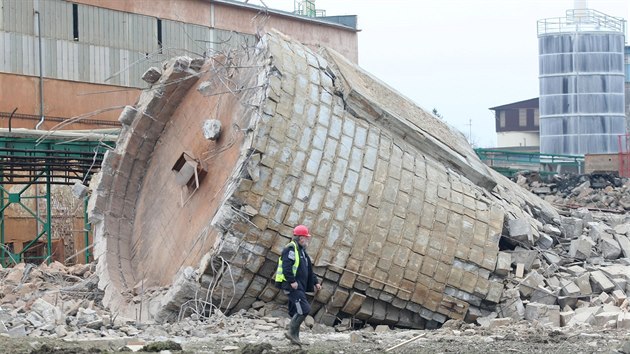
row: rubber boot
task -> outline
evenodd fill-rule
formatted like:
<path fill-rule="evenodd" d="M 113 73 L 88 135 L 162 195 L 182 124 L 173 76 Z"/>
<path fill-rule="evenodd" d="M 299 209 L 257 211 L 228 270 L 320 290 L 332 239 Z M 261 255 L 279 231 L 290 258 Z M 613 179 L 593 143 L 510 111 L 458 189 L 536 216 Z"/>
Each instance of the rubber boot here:
<path fill-rule="evenodd" d="M 306 315 L 297 315 L 298 317 L 296 323 L 295 335 L 300 343 L 302 344 L 300 345 L 309 345 L 309 343 L 303 342 L 301 341 L 299 337 L 299 333 L 301 325 L 304 321 L 306 319 Z"/>
<path fill-rule="evenodd" d="M 302 344 L 299 339 L 299 327 L 303 319 L 300 322 L 300 315 L 296 314 L 292 318 L 289 324 L 288 329 L 285 333 L 285 337 L 292 343 L 296 345 L 301 346 Z"/>

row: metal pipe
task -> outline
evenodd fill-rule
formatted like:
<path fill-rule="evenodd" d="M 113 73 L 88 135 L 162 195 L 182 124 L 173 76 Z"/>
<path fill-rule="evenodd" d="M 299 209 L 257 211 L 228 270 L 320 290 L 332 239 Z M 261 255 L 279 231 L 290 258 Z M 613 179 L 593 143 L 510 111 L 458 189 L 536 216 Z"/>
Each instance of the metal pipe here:
<path fill-rule="evenodd" d="M 37 131 L 44 122 L 44 100 L 43 73 L 42 50 L 41 25 L 41 15 L 39 11 L 35 10 L 34 12 L 37 16 L 38 37 L 39 57 L 39 82 L 40 104 L 40 119 L 35 128 Z"/>
<path fill-rule="evenodd" d="M 17 106 L 11 113 L 8 120 L 8 129 L 10 133 L 11 131 L 12 127 L 11 123 L 12 125 L 12 120 L 13 116 L 18 109 Z"/>

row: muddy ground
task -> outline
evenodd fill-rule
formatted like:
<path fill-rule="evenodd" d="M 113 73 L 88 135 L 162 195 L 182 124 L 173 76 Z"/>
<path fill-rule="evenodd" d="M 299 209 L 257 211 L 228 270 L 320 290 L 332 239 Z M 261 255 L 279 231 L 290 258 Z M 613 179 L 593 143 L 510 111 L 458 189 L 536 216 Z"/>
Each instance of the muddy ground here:
<path fill-rule="evenodd" d="M 597 330 L 588 328 L 568 329 L 537 328 L 535 324 L 522 323 L 507 327 L 492 329 L 483 329 L 477 326 L 465 325 L 455 329 L 447 328 L 428 331 L 406 330 L 392 330 L 384 332 L 378 332 L 363 330 L 317 334 L 310 331 L 302 331 L 302 340 L 310 344 L 301 348 L 288 344 L 281 331 L 260 332 L 256 335 L 224 338 L 210 335 L 206 338 L 155 338 L 155 341 L 132 338 L 105 338 L 68 341 L 57 339 L 23 337 L 19 338 L 0 337 L 0 353 L 59 353 L 70 354 L 93 353 L 109 353 L 132 350 L 125 346 L 138 348 L 143 344 L 164 343 L 168 340 L 181 344 L 183 351 L 177 351 L 176 347 L 162 346 L 151 350 L 155 352 L 169 348 L 171 353 L 334 353 L 384 353 L 390 348 L 416 337 L 421 337 L 388 352 L 395 353 L 559 353 L 630 353 L 630 332 L 626 330 Z M 147 347 L 141 353 L 152 352 Z"/>

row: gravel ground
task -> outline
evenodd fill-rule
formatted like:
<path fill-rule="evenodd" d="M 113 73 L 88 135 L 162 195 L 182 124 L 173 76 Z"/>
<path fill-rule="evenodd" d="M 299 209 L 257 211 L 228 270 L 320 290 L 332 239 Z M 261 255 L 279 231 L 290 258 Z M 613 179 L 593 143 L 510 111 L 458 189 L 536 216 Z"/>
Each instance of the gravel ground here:
<path fill-rule="evenodd" d="M 70 354 L 129 351 L 127 344 L 131 347 L 149 343 L 164 345 L 152 351 L 171 348 L 171 353 L 277 353 L 383 353 L 396 345 L 404 344 L 388 352 L 395 353 L 557 353 L 623 353 L 630 354 L 630 333 L 626 330 L 596 330 L 588 328 L 568 329 L 559 330 L 542 327 L 537 328 L 534 324 L 519 323 L 511 326 L 498 328 L 491 330 L 464 324 L 459 328 L 445 328 L 429 331 L 405 330 L 394 330 L 378 332 L 364 330 L 315 334 L 311 331 L 302 331 L 302 340 L 310 344 L 301 348 L 289 344 L 280 330 L 269 331 L 263 335 L 260 331 L 255 335 L 247 335 L 247 329 L 232 337 L 222 337 L 211 335 L 205 338 L 176 337 L 148 339 L 128 338 L 108 338 L 68 341 L 57 339 L 23 337 L 19 338 L 0 337 L 0 353 L 59 353 Z M 183 352 L 164 344 L 166 340 L 181 344 Z"/>

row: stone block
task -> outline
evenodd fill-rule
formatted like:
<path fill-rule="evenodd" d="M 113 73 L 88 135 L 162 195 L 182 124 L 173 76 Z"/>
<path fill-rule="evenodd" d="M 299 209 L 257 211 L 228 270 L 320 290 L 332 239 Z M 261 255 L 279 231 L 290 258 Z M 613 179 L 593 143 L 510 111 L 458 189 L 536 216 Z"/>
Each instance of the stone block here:
<path fill-rule="evenodd" d="M 498 306 L 498 310 L 501 317 L 510 317 L 516 320 L 520 320 L 524 318 L 525 308 L 522 301 L 520 297 L 519 291 L 516 289 L 510 289 L 505 291 L 501 302 Z"/>
<path fill-rule="evenodd" d="M 560 312 L 560 322 L 562 327 L 567 326 L 571 319 L 574 317 L 575 313 L 574 311 L 562 311 L 564 312 Z"/>
<path fill-rule="evenodd" d="M 537 287 L 533 292 L 530 297 L 530 301 L 548 305 L 554 305 L 557 303 L 558 297 L 557 293 L 542 287 Z"/>
<path fill-rule="evenodd" d="M 630 313 L 626 312 L 624 313 L 619 313 L 617 320 L 617 328 L 620 329 L 630 329 Z"/>
<path fill-rule="evenodd" d="M 575 279 L 575 283 L 578 287 L 580 289 L 580 293 L 583 295 L 589 295 L 593 292 L 592 291 L 590 280 L 590 274 L 588 273 L 583 273 Z"/>
<path fill-rule="evenodd" d="M 529 298 L 535 289 L 544 284 L 544 277 L 540 274 L 535 271 L 534 272 L 530 272 L 520 284 L 518 288 L 521 294 L 525 297 Z"/>
<path fill-rule="evenodd" d="M 554 241 L 552 237 L 544 233 L 541 233 L 540 236 L 536 242 L 536 244 L 539 248 L 544 249 L 548 249 L 552 247 L 554 243 Z"/>
<path fill-rule="evenodd" d="M 615 234 L 614 237 L 620 246 L 623 256 L 627 258 L 630 258 L 630 239 L 626 236 L 618 234 Z"/>
<path fill-rule="evenodd" d="M 576 296 L 581 294 L 581 290 L 580 289 L 573 281 L 567 280 L 561 280 L 561 294 L 567 296 Z"/>
<path fill-rule="evenodd" d="M 348 300 L 341 310 L 342 311 L 348 314 L 353 315 L 357 313 L 361 307 L 361 306 L 365 300 L 365 295 L 352 291 L 349 295 Z"/>
<path fill-rule="evenodd" d="M 508 326 L 513 323 L 513 319 L 509 317 L 505 317 L 507 318 L 497 318 L 491 319 L 489 324 L 488 327 L 490 329 L 500 327 Z"/>
<path fill-rule="evenodd" d="M 617 289 L 618 290 L 614 290 L 611 295 L 614 300 L 614 304 L 617 306 L 621 306 L 621 305 L 627 298 L 626 294 L 621 290 Z"/>
<path fill-rule="evenodd" d="M 507 252 L 499 252 L 498 255 L 496 263 L 495 271 L 494 272 L 498 275 L 507 276 L 511 270 L 511 254 Z"/>
<path fill-rule="evenodd" d="M 543 227 L 543 232 L 550 235 L 558 237 L 560 237 L 562 233 L 560 229 L 550 224 L 545 224 Z"/>
<path fill-rule="evenodd" d="M 611 235 L 606 234 L 600 236 L 598 244 L 602 256 L 606 259 L 617 259 L 621 255 L 622 251 L 620 245 Z"/>
<path fill-rule="evenodd" d="M 588 235 L 592 240 L 596 241 L 600 240 L 602 236 L 611 236 L 610 233 L 612 230 L 606 225 L 602 223 L 598 222 L 590 222 L 586 224 L 589 226 L 590 230 Z"/>
<path fill-rule="evenodd" d="M 573 258 L 581 260 L 585 260 L 591 256 L 593 244 L 591 239 L 585 236 L 581 236 L 576 239 L 572 240 L 570 244 L 569 255 Z"/>
<path fill-rule="evenodd" d="M 157 82 L 161 78 L 162 74 L 159 68 L 154 67 L 150 67 L 142 76 L 142 80 L 150 84 L 153 84 Z"/>
<path fill-rule="evenodd" d="M 525 319 L 531 321 L 536 320 L 544 324 L 550 324 L 557 327 L 560 327 L 560 313 L 559 306 L 555 305 L 548 305 L 537 303 L 533 303 L 529 302 L 525 309 Z"/>
<path fill-rule="evenodd" d="M 564 231 L 564 237 L 569 239 L 576 238 L 582 235 L 583 231 L 584 223 L 582 219 L 573 217 L 561 217 L 561 227 Z"/>
<path fill-rule="evenodd" d="M 613 321 L 617 322 L 618 317 L 620 312 L 602 312 L 595 315 L 592 323 L 591 324 L 595 326 L 604 327 L 609 321 Z"/>
<path fill-rule="evenodd" d="M 537 259 L 538 253 L 537 251 L 522 249 L 524 248 L 517 247 L 511 254 L 511 260 L 513 265 L 520 263 L 524 264 L 524 269 L 529 272 L 535 259 Z"/>
<path fill-rule="evenodd" d="M 606 292 L 613 289 L 615 286 L 602 271 L 598 270 L 596 271 L 590 272 L 590 279 L 592 287 L 595 292 Z"/>
<path fill-rule="evenodd" d="M 616 234 L 627 235 L 629 235 L 630 233 L 630 223 L 621 223 L 623 224 L 615 225 L 613 229 Z"/>
<path fill-rule="evenodd" d="M 508 221 L 508 230 L 510 238 L 522 242 L 533 244 L 534 242 L 532 228 L 528 219 L 514 219 Z"/>

